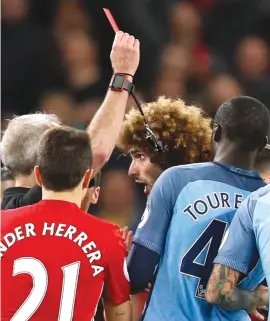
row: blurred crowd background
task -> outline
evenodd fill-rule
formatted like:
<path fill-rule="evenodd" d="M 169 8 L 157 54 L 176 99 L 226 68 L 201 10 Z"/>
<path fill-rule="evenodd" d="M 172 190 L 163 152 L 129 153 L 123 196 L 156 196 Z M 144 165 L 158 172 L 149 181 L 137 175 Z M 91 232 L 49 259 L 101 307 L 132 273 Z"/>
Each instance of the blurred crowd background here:
<path fill-rule="evenodd" d="M 150 101 L 161 95 L 181 98 L 190 103 L 202 106 L 209 115 L 213 116 L 217 107 L 227 99 L 237 95 L 246 94 L 255 97 L 270 107 L 270 70 L 269 66 L 270 22 L 270 0 L 115 0 L 111 1 L 79 0 L 2 0 L 2 112 L 1 123 L 3 131 L 6 124 L 5 120 L 15 115 L 38 111 L 52 112 L 59 116 L 64 123 L 82 129 L 86 127 L 99 107 L 106 93 L 107 87 L 112 73 L 109 56 L 114 34 L 103 12 L 102 7 L 110 8 L 121 30 L 131 33 L 141 41 L 141 62 L 135 78 L 136 90 L 141 100 Z M 136 225 L 144 209 L 145 199 L 142 186 L 136 186 L 126 173 L 131 159 L 116 150 L 103 172 L 100 199 L 99 204 L 91 209 L 93 213 L 123 226 L 127 224 L 131 227 Z M 128 107 L 133 106 L 131 99 Z"/>

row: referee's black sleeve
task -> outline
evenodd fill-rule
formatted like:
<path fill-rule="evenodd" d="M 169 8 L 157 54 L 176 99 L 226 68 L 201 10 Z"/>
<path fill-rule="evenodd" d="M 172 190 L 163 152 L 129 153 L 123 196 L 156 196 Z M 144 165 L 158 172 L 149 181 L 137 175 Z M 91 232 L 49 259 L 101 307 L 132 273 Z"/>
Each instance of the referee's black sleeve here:
<path fill-rule="evenodd" d="M 37 203 L 42 200 L 42 191 L 41 187 L 37 186 L 36 186 L 32 188 L 31 188 L 28 193 L 25 194 L 23 198 L 23 204 L 20 206 L 31 205 Z"/>
<path fill-rule="evenodd" d="M 17 187 L 8 188 L 4 193 L 3 198 L 1 204 L 1 209 L 3 210 L 14 209 L 20 207 L 34 204 L 39 202 L 42 198 L 42 191 L 40 187 L 39 186 L 35 186 L 31 189 L 27 188 Z"/>

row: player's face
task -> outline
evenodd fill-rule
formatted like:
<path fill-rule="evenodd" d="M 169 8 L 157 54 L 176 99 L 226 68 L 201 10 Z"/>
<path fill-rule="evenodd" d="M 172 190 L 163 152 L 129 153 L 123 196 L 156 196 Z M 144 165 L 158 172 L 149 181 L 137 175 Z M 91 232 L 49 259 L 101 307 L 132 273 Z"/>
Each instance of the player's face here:
<path fill-rule="evenodd" d="M 153 185 L 159 176 L 162 172 L 162 169 L 157 165 L 150 162 L 150 157 L 144 152 L 138 149 L 131 149 L 130 152 L 132 158 L 132 162 L 129 168 L 128 175 L 134 179 L 136 183 L 145 184 L 145 190 L 144 190 L 146 195 L 149 195 Z"/>

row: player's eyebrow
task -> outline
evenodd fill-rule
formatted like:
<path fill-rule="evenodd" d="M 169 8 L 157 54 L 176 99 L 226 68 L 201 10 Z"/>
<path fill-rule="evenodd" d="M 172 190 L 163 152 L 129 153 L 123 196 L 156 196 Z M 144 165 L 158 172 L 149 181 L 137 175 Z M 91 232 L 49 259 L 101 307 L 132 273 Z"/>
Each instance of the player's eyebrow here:
<path fill-rule="evenodd" d="M 131 156 L 135 156 L 136 154 L 141 153 L 141 150 L 137 148 L 132 148 L 132 150 L 131 148 L 129 152 Z"/>

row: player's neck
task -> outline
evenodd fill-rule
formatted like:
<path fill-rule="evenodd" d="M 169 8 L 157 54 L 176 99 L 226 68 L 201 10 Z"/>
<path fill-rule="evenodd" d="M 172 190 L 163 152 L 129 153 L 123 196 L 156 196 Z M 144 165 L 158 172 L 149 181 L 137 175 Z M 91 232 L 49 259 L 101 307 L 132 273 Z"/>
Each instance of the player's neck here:
<path fill-rule="evenodd" d="M 36 181 L 34 175 L 32 174 L 28 175 L 17 175 L 15 178 L 15 186 L 18 187 L 22 187 L 31 188 L 36 185 Z"/>
<path fill-rule="evenodd" d="M 246 170 L 254 170 L 255 159 L 256 155 L 254 152 L 239 152 L 239 149 L 235 146 L 225 146 L 219 149 L 218 149 L 214 158 L 214 161 L 228 164 L 233 166 L 239 168 Z"/>
<path fill-rule="evenodd" d="M 59 192 L 49 191 L 43 188 L 42 191 L 42 199 L 45 200 L 57 200 L 64 201 L 72 203 L 74 203 L 79 207 L 81 207 L 81 201 L 82 203 L 81 196 L 77 191 L 67 191 Z"/>

